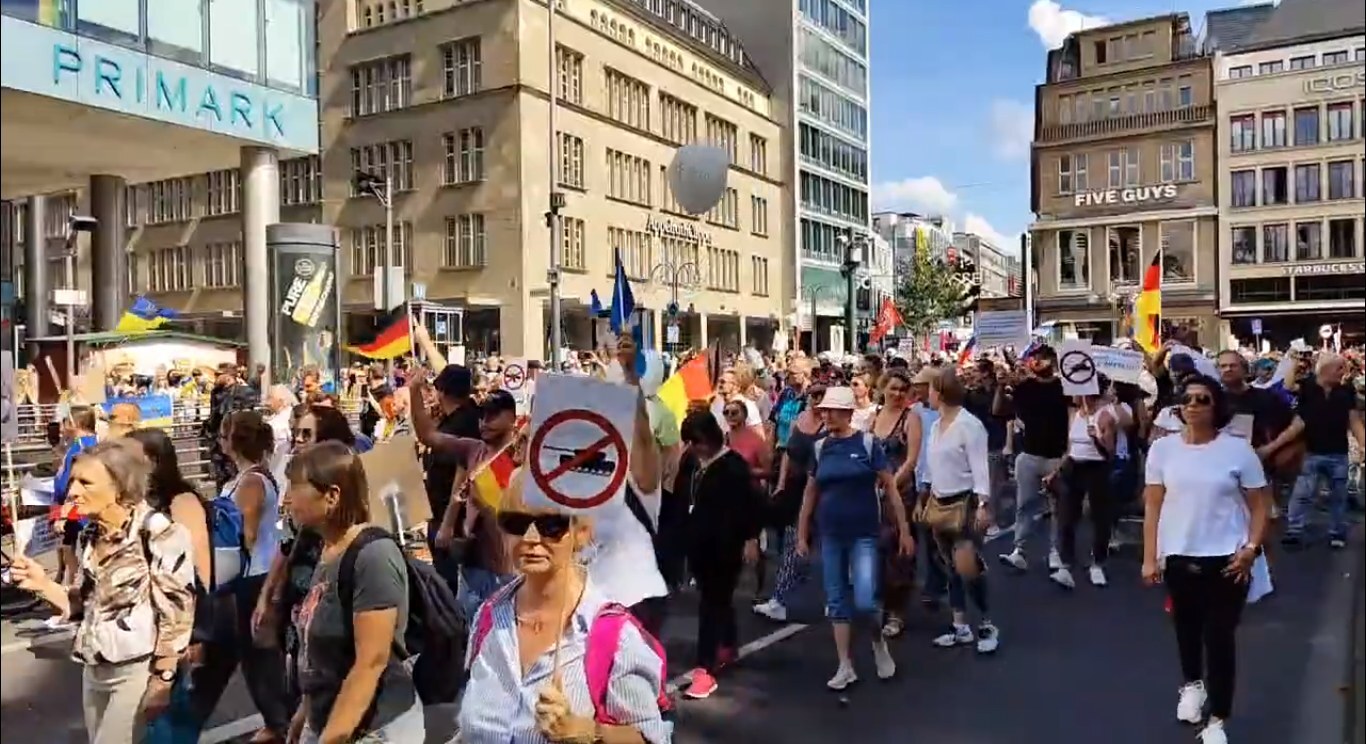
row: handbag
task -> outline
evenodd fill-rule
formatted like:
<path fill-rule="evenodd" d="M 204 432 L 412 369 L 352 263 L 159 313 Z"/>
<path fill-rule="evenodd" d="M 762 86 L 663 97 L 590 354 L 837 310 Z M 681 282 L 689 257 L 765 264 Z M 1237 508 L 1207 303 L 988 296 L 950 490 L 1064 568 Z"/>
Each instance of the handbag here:
<path fill-rule="evenodd" d="M 925 495 L 916 514 L 916 521 L 937 534 L 960 534 L 965 530 L 969 516 L 968 512 L 970 491 L 966 491 L 941 498 L 931 493 Z"/>

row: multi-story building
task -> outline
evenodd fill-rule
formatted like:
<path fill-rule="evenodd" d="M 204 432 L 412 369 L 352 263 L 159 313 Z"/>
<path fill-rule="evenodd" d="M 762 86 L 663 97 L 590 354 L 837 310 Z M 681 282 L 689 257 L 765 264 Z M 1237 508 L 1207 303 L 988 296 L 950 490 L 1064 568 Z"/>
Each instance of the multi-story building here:
<path fill-rule="evenodd" d="M 1078 31 L 1048 55 L 1046 82 L 1037 87 L 1035 134 L 1032 157 L 1032 274 L 1037 274 L 1036 321 L 1062 321 L 1082 336 L 1104 343 L 1118 333 L 1147 267 L 1157 256 L 1162 268 L 1164 321 L 1189 328 L 1208 340 L 1216 333 L 1217 235 L 1215 116 L 1210 58 L 1183 13 Z"/>
<path fill-rule="evenodd" d="M 955 232 L 952 237 L 957 260 L 971 262 L 975 279 L 981 290 L 980 297 L 985 298 L 1020 296 L 1020 267 L 1018 259 L 1008 254 L 985 238 L 973 233 Z"/>
<path fill-rule="evenodd" d="M 6 287 L 22 298 L 27 335 L 44 336 L 50 331 L 49 301 L 52 289 L 86 289 L 91 313 L 80 325 L 106 331 L 115 326 L 142 280 L 129 268 L 127 185 L 218 169 L 248 186 L 232 193 L 249 227 L 236 230 L 238 263 L 264 271 L 266 262 L 265 226 L 280 219 L 276 188 L 279 159 L 315 154 L 319 138 L 312 0 L 268 3 L 167 4 L 19 0 L 3 3 L 3 104 L 0 109 L 5 145 L 3 149 L 4 259 L 0 261 Z M 246 335 L 253 357 L 264 362 L 269 353 L 267 287 L 262 280 L 248 290 L 251 319 Z M 188 190 L 155 191 L 154 209 L 174 210 L 193 197 Z M 195 224 L 186 222 L 171 248 L 193 239 Z M 67 246 L 75 247 L 74 273 L 64 271 Z M 73 233 L 68 219 L 77 214 L 95 218 L 78 224 L 83 230 Z M 11 293 L 5 291 L 5 310 L 10 311 Z"/>
<path fill-rule="evenodd" d="M 1220 159 L 1219 190 L 1221 209 L 1219 307 L 1223 322 L 1222 339 L 1232 335 L 1250 343 L 1257 336 L 1281 348 L 1297 337 L 1314 343 L 1323 323 L 1341 324 L 1345 338 L 1358 339 L 1363 335 L 1363 301 L 1366 297 L 1366 263 L 1363 259 L 1363 142 L 1366 96 L 1366 38 L 1363 34 L 1361 6 L 1355 3 L 1284 0 L 1245 42 L 1222 50 L 1216 61 Z"/>
<path fill-rule="evenodd" d="M 891 244 L 895 263 L 899 266 L 906 265 L 917 250 L 926 251 L 934 258 L 947 259 L 954 244 L 954 225 L 943 216 L 925 216 L 908 212 L 878 212 L 872 216 L 873 231 Z"/>
<path fill-rule="evenodd" d="M 282 193 L 301 218 L 337 225 L 343 237 L 342 265 L 350 273 L 341 295 L 353 324 L 365 324 L 374 304 L 374 271 L 385 262 L 385 208 L 356 189 L 358 172 L 392 180 L 395 251 L 409 282 L 430 302 L 463 308 L 466 346 L 537 358 L 546 352 L 549 324 L 548 282 L 551 242 L 547 221 L 552 189 L 564 199 L 558 216 L 564 343 L 588 349 L 592 341 L 591 294 L 610 297 L 615 254 L 620 254 L 651 339 L 687 347 L 718 339 L 731 346 L 752 342 L 764 347 L 789 310 L 792 222 L 783 218 L 787 158 L 767 86 L 740 45 L 710 13 L 684 0 L 556 0 L 554 57 L 557 105 L 551 136 L 549 12 L 533 0 L 382 2 L 335 0 L 325 5 L 318 22 L 323 96 L 321 165 L 300 160 Z M 231 248 L 236 218 L 220 197 L 215 174 L 198 177 L 203 198 L 138 242 L 152 255 L 177 247 L 190 224 L 193 287 L 167 287 L 172 304 L 200 297 L 194 309 L 231 312 L 234 292 L 209 290 L 197 278 L 215 272 L 221 243 Z M 678 146 L 698 141 L 719 145 L 732 156 L 728 185 L 717 207 L 703 216 L 686 215 L 670 193 L 666 170 Z M 677 335 L 662 329 L 675 288 L 680 310 Z M 203 225 L 220 218 L 221 231 Z"/>

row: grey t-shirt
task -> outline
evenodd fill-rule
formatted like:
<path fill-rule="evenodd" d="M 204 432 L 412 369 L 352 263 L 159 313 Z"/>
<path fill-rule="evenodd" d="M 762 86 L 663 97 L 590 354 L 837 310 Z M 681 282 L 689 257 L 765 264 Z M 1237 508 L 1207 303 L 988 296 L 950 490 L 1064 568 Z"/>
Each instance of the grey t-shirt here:
<path fill-rule="evenodd" d="M 314 731 L 321 732 L 325 727 L 337 696 L 354 660 L 354 646 L 349 643 L 338 588 L 341 558 L 317 564 L 310 590 L 297 609 L 294 622 L 301 642 L 298 664 L 299 690 L 309 698 L 308 725 Z M 403 641 L 409 614 L 406 562 L 398 546 L 392 540 L 376 540 L 360 549 L 355 562 L 352 608 L 355 613 L 379 609 L 398 608 L 393 651 L 380 679 L 372 719 L 367 722 L 367 730 L 377 730 L 413 707 L 416 697 L 411 675 L 403 663 Z"/>

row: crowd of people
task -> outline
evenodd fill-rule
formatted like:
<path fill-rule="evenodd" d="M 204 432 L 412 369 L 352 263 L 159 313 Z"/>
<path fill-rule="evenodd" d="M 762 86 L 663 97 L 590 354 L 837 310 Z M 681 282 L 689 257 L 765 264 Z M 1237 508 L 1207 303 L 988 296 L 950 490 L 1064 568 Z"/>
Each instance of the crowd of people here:
<path fill-rule="evenodd" d="M 1211 353 L 1181 336 L 1153 356 L 1138 383 L 1103 380 L 1096 396 L 1065 395 L 1054 350 L 1045 344 L 956 358 L 872 354 L 854 359 L 742 352 L 720 362 L 712 394 L 692 401 L 680 417 L 638 376 L 634 342 L 623 335 L 612 350 L 577 356 L 564 373 L 593 375 L 639 389 L 637 419 L 621 506 L 586 517 L 533 505 L 524 495 L 519 470 L 496 502 L 473 493 L 474 477 L 503 455 L 520 465 L 527 430 L 523 404 L 501 385 L 500 362 L 449 365 L 419 326 L 414 338 L 426 361 L 353 367 L 326 389 L 316 371 L 302 369 L 296 381 L 265 387 L 245 371 L 225 365 L 206 386 L 210 412 L 204 426 L 217 488 L 201 494 L 187 482 L 168 434 L 132 423 L 98 434 L 93 410 L 71 406 L 57 493 L 78 511 L 66 516 L 64 569 L 52 577 L 31 559 L 14 558 L 13 579 L 77 623 L 72 656 L 84 668 L 84 716 L 92 744 L 195 741 L 238 667 L 265 724 L 253 742 L 422 741 L 424 705 L 455 700 L 421 665 L 461 680 L 458 742 L 671 742 L 674 703 L 666 693 L 667 663 L 658 640 L 680 593 L 696 594 L 696 654 L 684 697 L 716 695 L 739 650 L 736 589 L 751 570 L 763 592 L 752 612 L 786 622 L 796 589 L 818 568 L 837 662 L 827 687 L 841 691 L 859 679 L 855 639 L 870 645 L 878 679 L 897 675 L 889 643 L 906 633 L 913 604 L 944 616 L 944 629 L 925 642 L 992 654 L 1005 638 L 992 613 L 988 563 L 1006 566 L 995 582 L 1032 569 L 1039 544 L 1052 582 L 1075 591 L 1078 572 L 1097 588 L 1122 579 L 1109 564 L 1117 526 L 1128 516 L 1142 523 L 1142 580 L 1167 587 L 1182 681 L 1176 717 L 1199 727 L 1202 744 L 1225 744 L 1233 706 L 1237 626 L 1245 603 L 1268 590 L 1264 556 L 1278 518 L 1283 548 L 1345 547 L 1363 437 L 1360 359 L 1322 350 L 1259 358 L 1240 349 Z M 431 517 L 424 537 L 430 564 L 375 526 L 361 453 L 405 433 L 420 447 Z M 1320 491 L 1326 495 L 1328 529 L 1315 535 L 1308 520 Z M 1012 543 L 994 560 L 984 554 L 986 540 L 1013 529 Z M 363 411 L 354 427 L 342 410 L 349 399 Z M 444 620 L 447 607 L 459 617 L 459 639 Z M 530 382 L 547 371 L 527 363 Z"/>

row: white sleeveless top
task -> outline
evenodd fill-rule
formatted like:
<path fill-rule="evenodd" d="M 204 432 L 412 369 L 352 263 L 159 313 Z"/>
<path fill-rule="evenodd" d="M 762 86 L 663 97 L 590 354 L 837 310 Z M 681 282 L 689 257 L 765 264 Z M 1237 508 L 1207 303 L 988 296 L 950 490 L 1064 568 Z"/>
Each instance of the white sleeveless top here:
<path fill-rule="evenodd" d="M 258 520 L 255 545 L 250 548 L 249 565 L 244 575 L 248 577 L 262 575 L 267 573 L 278 552 L 281 538 L 279 511 L 279 496 L 277 487 L 271 480 L 259 472 L 247 471 L 236 476 L 224 486 L 223 495 L 236 501 L 236 491 L 244 477 L 251 475 L 261 479 L 265 494 Z"/>
<path fill-rule="evenodd" d="M 1079 410 L 1073 415 L 1069 430 L 1069 439 L 1068 456 L 1074 461 L 1102 461 L 1106 459 L 1100 451 L 1092 437 L 1088 432 L 1088 426 L 1094 426 L 1098 429 L 1098 420 L 1100 413 L 1106 409 L 1102 408 L 1089 416 L 1084 414 Z"/>

